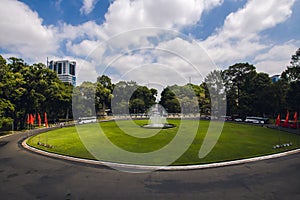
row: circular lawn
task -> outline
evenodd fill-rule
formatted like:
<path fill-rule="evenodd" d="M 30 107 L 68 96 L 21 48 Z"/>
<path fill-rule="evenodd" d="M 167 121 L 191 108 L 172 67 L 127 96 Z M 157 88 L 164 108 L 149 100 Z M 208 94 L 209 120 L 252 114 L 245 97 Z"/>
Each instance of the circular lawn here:
<path fill-rule="evenodd" d="M 263 127 L 244 124 L 230 123 L 224 123 L 223 130 L 216 144 L 207 156 L 203 158 L 199 158 L 199 151 L 208 129 L 209 125 L 209 121 L 200 121 L 196 136 L 191 143 L 188 148 L 183 154 L 179 155 L 177 160 L 170 165 L 186 165 L 210 163 L 248 158 L 277 153 L 299 148 L 300 146 L 300 138 L 298 135 Z M 90 140 L 98 140 L 94 143 L 101 146 L 101 151 L 107 155 L 112 155 L 116 153 L 110 146 L 100 141 L 106 136 L 111 142 L 115 146 L 129 152 L 140 153 L 146 153 L 155 151 L 165 147 L 175 138 L 180 126 L 180 120 L 168 120 L 168 122 L 177 126 L 171 129 L 153 130 L 145 130 L 142 126 L 147 123 L 147 120 L 135 120 L 134 123 L 139 125 L 131 128 L 135 135 L 141 135 L 145 134 L 151 137 L 134 137 L 125 133 L 118 126 L 121 122 L 123 126 L 131 125 L 129 121 L 124 121 L 116 123 L 115 121 L 101 122 L 99 124 L 104 134 L 100 136 L 94 124 L 79 125 L 82 135 L 82 129 Z M 87 149 L 83 143 L 76 127 L 66 127 L 39 134 L 28 139 L 27 144 L 33 147 L 50 152 L 74 157 L 98 160 Z M 116 162 L 130 164 L 139 164 L 116 159 L 105 156 L 102 161 Z M 184 134 L 189 135 L 189 124 L 194 125 L 193 120 L 185 120 L 186 128 Z M 170 156 L 174 152 L 168 152 Z M 277 144 L 279 148 L 274 148 Z M 157 160 L 165 158 L 158 158 Z"/>

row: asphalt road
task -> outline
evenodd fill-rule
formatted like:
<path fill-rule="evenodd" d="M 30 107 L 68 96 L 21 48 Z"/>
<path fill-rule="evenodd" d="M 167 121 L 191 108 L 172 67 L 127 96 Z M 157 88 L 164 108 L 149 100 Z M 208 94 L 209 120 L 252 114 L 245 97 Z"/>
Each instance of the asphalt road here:
<path fill-rule="evenodd" d="M 13 199 L 300 199 L 300 154 L 293 155 L 275 159 L 240 165 L 218 168 L 187 171 L 159 171 L 148 173 L 135 174 L 122 172 L 104 167 L 97 167 L 60 160 L 35 154 L 23 149 L 18 142 L 25 134 L 18 134 L 0 139 L 0 200 Z"/>

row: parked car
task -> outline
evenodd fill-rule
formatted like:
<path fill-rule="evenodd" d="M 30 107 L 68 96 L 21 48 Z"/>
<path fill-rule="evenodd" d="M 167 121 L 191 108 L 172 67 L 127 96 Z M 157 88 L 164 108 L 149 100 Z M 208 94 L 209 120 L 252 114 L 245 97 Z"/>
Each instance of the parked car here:
<path fill-rule="evenodd" d="M 240 118 L 237 118 L 233 120 L 236 122 L 240 122 L 244 121 Z"/>
<path fill-rule="evenodd" d="M 256 117 L 246 117 L 245 122 L 248 123 L 259 124 L 263 124 L 267 123 L 269 119 L 268 118 Z"/>

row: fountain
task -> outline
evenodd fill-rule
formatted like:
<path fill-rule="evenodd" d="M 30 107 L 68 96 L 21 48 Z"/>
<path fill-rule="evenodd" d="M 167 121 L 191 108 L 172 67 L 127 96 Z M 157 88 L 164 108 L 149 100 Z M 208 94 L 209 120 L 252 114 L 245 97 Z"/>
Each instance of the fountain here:
<path fill-rule="evenodd" d="M 165 109 L 160 105 L 158 104 L 154 104 L 150 109 L 148 113 L 149 117 L 150 115 L 149 123 L 143 126 L 145 128 L 159 129 L 163 129 L 175 127 L 175 125 L 173 124 L 168 124 L 166 119 L 167 113 Z"/>

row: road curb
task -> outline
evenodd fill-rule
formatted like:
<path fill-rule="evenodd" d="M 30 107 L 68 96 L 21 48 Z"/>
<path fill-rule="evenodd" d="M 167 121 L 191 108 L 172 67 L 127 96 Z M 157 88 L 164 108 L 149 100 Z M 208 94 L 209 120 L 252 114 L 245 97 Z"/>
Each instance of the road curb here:
<path fill-rule="evenodd" d="M 121 168 L 135 170 L 150 170 L 157 171 L 155 170 L 172 171 L 194 170 L 201 169 L 205 169 L 221 167 L 237 165 L 272 159 L 278 158 L 286 156 L 300 153 L 300 149 L 297 149 L 285 152 L 269 155 L 252 158 L 238 160 L 221 162 L 217 163 L 203 164 L 196 165 L 180 166 L 153 166 L 139 165 L 125 164 L 109 162 L 93 160 L 73 157 L 47 152 L 27 145 L 28 137 L 22 141 L 22 146 L 26 149 L 33 152 L 46 156 L 64 160 L 83 163 L 88 164 L 99 166 L 106 166 L 114 168 Z"/>

